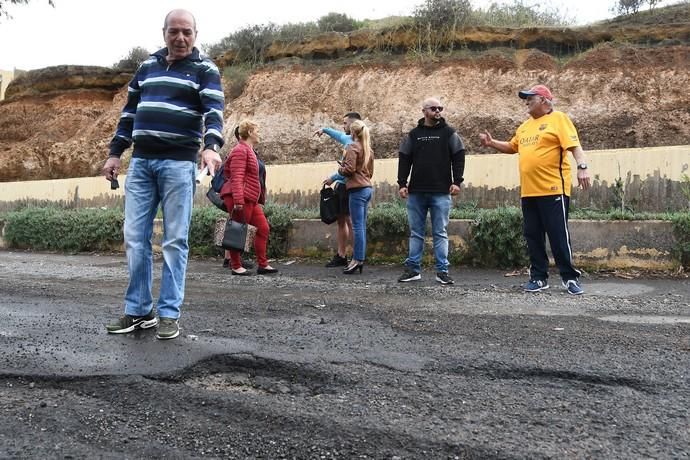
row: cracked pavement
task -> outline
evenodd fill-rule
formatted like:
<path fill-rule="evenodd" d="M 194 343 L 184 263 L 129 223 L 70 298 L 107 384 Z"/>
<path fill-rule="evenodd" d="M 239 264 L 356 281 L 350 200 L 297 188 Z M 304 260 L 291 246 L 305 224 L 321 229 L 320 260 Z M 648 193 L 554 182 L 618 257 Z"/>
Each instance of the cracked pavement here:
<path fill-rule="evenodd" d="M 190 260 L 179 339 L 158 342 L 152 329 L 125 335 L 106 335 L 103 323 L 121 314 L 127 262 L 122 255 L 65 255 L 0 251 L 0 458 L 629 458 L 689 458 L 690 452 L 690 279 L 619 279 L 593 275 L 584 279 L 585 296 L 567 296 L 552 275 L 551 290 L 535 294 L 521 292 L 522 277 L 506 277 L 502 271 L 452 267 L 453 287 L 435 284 L 432 271 L 426 270 L 420 283 L 396 283 L 400 266 L 366 266 L 361 276 L 346 276 L 313 263 L 277 261 L 278 276 L 233 277 L 213 259 Z"/>

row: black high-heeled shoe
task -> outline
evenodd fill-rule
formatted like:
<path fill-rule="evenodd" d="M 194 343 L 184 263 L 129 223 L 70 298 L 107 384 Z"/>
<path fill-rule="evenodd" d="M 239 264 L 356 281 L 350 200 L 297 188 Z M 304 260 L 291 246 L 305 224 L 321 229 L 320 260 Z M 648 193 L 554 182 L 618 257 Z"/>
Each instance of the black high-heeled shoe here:
<path fill-rule="evenodd" d="M 343 274 L 346 274 L 348 275 L 355 274 L 358 270 L 360 275 L 361 274 L 363 269 L 364 264 L 365 263 L 361 262 L 355 265 L 348 267 L 343 270 Z"/>

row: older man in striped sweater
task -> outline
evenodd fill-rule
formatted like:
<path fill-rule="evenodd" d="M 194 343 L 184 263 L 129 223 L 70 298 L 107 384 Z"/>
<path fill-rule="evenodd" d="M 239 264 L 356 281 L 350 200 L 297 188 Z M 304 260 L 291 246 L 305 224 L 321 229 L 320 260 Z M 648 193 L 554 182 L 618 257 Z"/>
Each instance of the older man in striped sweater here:
<path fill-rule="evenodd" d="M 124 234 L 130 280 L 125 295 L 125 315 L 105 327 L 109 333 L 124 333 L 158 326 L 157 339 L 173 339 L 179 335 L 180 308 L 183 303 L 188 252 L 188 236 L 191 220 L 197 156 L 201 148 L 201 168 L 207 166 L 212 175 L 222 162 L 218 152 L 223 143 L 222 135 L 224 99 L 219 70 L 210 59 L 202 56 L 194 45 L 197 34 L 195 18 L 189 11 L 173 9 L 165 18 L 163 32 L 166 47 L 153 54 L 138 69 L 129 84 L 127 101 L 120 118 L 115 135 L 110 144 L 109 157 L 103 168 L 103 175 L 110 181 L 116 180 L 121 166 L 120 156 L 130 145 L 134 145 L 125 185 L 125 213 Z M 153 304 L 152 286 L 153 268 L 151 238 L 154 221 L 159 205 L 162 209 L 164 232 L 162 245 L 163 263 L 159 298 L 157 303 L 158 317 Z"/>

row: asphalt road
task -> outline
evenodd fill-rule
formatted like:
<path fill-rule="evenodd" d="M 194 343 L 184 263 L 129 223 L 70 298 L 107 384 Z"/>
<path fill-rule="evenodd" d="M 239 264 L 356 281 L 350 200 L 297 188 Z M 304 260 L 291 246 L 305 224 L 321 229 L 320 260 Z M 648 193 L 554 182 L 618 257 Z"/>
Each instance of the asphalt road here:
<path fill-rule="evenodd" d="M 0 252 L 0 458 L 411 458 L 690 458 L 690 279 L 620 279 L 601 275 L 584 278 L 585 296 L 569 296 L 553 282 L 550 291 L 530 295 L 519 288 L 525 277 L 505 277 L 503 272 L 453 268 L 454 286 L 438 286 L 428 270 L 420 283 L 397 284 L 400 267 L 366 266 L 363 275 L 346 276 L 313 264 L 276 262 L 282 273 L 276 276 L 231 277 L 218 261 L 196 260 L 190 263 L 179 339 L 158 342 L 152 329 L 118 337 L 105 332 L 104 323 L 120 315 L 127 275 L 125 257 Z"/>

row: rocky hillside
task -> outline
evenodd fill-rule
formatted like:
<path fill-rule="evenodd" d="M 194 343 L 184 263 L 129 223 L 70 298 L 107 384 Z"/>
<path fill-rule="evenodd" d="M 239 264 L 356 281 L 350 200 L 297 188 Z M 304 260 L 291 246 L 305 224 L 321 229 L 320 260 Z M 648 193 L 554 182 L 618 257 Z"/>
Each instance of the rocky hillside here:
<path fill-rule="evenodd" d="M 470 153 L 483 153 L 478 144 L 478 133 L 487 128 L 498 138 L 507 138 L 526 116 L 525 107 L 517 97 L 517 90 L 539 83 L 550 85 L 557 99 L 557 108 L 570 113 L 579 129 L 585 149 L 595 149 L 690 144 L 690 23 L 669 25 L 602 26 L 573 29 L 472 30 L 473 44 L 453 53 L 433 57 L 395 52 L 393 46 L 385 52 L 351 46 L 352 37 L 325 36 L 286 51 L 286 44 L 274 44 L 275 59 L 247 76 L 231 78 L 232 72 L 226 72 L 226 136 L 242 117 L 250 117 L 261 123 L 263 133 L 262 152 L 268 163 L 283 163 L 332 160 L 339 151 L 332 142 L 311 136 L 319 126 L 339 126 L 342 114 L 352 110 L 362 112 L 373 132 L 377 157 L 394 157 L 401 137 L 420 118 L 420 100 L 429 95 L 440 95 L 446 107 L 445 116 L 465 137 Z M 8 100 L 0 103 L 0 181 L 88 176 L 98 174 L 125 98 L 127 76 L 102 69 L 62 67 L 30 72 L 8 88 Z M 628 34 L 630 40 L 623 44 L 620 34 Z M 508 33 L 525 40 L 505 38 Z"/>

